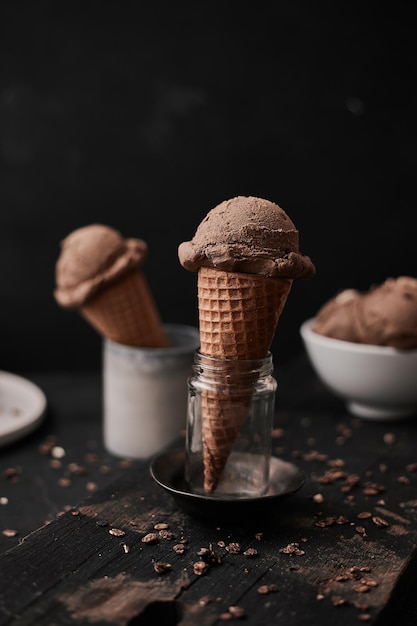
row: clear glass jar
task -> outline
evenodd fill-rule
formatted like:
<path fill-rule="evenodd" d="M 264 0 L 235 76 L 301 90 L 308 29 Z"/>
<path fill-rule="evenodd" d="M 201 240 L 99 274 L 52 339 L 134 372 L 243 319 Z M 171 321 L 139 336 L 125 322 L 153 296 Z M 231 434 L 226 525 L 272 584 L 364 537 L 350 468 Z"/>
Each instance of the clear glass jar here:
<path fill-rule="evenodd" d="M 272 375 L 273 363 L 271 354 L 262 359 L 250 360 L 219 359 L 206 356 L 197 351 L 194 358 L 194 375 L 188 380 L 188 402 L 186 440 L 185 478 L 191 491 L 195 493 L 227 498 L 257 497 L 266 493 L 269 486 L 269 473 L 271 450 L 271 437 L 275 405 L 276 381 Z"/>

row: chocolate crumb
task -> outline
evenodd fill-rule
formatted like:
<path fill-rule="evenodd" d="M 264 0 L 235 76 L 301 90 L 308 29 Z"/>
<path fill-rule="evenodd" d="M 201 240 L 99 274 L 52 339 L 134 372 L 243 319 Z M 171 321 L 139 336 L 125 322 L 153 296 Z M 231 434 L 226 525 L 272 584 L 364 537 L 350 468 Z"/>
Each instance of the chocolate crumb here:
<path fill-rule="evenodd" d="M 277 592 L 279 587 L 275 584 L 271 583 L 272 584 L 265 584 L 258 587 L 257 592 L 262 595 L 265 595 L 273 592 Z"/>
<path fill-rule="evenodd" d="M 402 475 L 397 478 L 397 481 L 402 484 L 409 484 L 410 482 L 410 481 L 409 477 Z"/>
<path fill-rule="evenodd" d="M 305 554 L 305 551 L 299 548 L 299 544 L 297 542 L 293 542 L 284 547 L 279 549 L 280 554 L 281 553 L 300 556 Z"/>
<path fill-rule="evenodd" d="M 345 573 L 344 573 L 336 576 L 335 581 L 338 582 L 343 582 L 347 581 L 351 579 L 352 578 Z"/>
<path fill-rule="evenodd" d="M 258 555 L 258 551 L 256 549 L 252 548 L 249 548 L 243 552 L 243 555 L 249 558 L 252 558 L 257 556 Z"/>
<path fill-rule="evenodd" d="M 74 474 L 80 476 L 86 475 L 88 470 L 83 466 L 82 466 L 77 463 L 73 462 L 68 465 L 68 469 L 71 474 Z"/>
<path fill-rule="evenodd" d="M 340 468 L 345 466 L 345 461 L 339 458 L 331 460 L 328 460 L 328 463 L 327 463 L 329 467 L 338 467 Z"/>
<path fill-rule="evenodd" d="M 385 487 L 382 485 L 375 483 L 371 483 L 367 482 L 369 483 L 365 483 L 363 490 L 363 494 L 368 496 L 377 495 L 382 492 L 385 491 Z"/>
<path fill-rule="evenodd" d="M 18 531 L 14 529 L 5 529 L 2 531 L 2 535 L 9 538 L 14 537 L 18 535 Z"/>
<path fill-rule="evenodd" d="M 241 607 L 237 606 L 230 606 L 228 609 L 229 613 L 234 617 L 238 619 L 245 618 L 246 614 L 245 610 Z"/>
<path fill-rule="evenodd" d="M 368 566 L 353 566 L 348 570 L 352 577 L 356 579 L 360 579 L 365 571 L 367 573 L 371 572 L 371 570 Z"/>
<path fill-rule="evenodd" d="M 142 537 L 141 541 L 144 543 L 149 543 L 147 544 L 155 543 L 158 539 L 158 534 L 156 533 L 150 532 L 152 533 L 147 533 L 146 535 Z"/>
<path fill-rule="evenodd" d="M 165 529 L 161 529 L 158 534 L 161 539 L 170 540 L 174 539 L 175 537 L 174 533 L 171 531 Z"/>
<path fill-rule="evenodd" d="M 11 481 L 12 482 L 17 482 L 20 478 L 23 471 L 21 467 L 9 467 L 4 471 L 4 475 L 6 479 Z"/>
<path fill-rule="evenodd" d="M 364 584 L 370 587 L 375 587 L 379 584 L 375 579 L 369 578 L 365 577 L 367 578 L 362 578 L 360 581 L 360 583 Z"/>
<path fill-rule="evenodd" d="M 334 516 L 328 516 L 324 518 L 316 521 L 315 521 L 314 525 L 322 528 L 330 526 L 336 523 L 336 517 Z"/>
<path fill-rule="evenodd" d="M 41 443 L 38 448 L 39 452 L 43 455 L 50 455 L 53 447 L 54 447 L 55 439 L 53 438 L 48 438 L 45 442 Z"/>
<path fill-rule="evenodd" d="M 231 554 L 239 554 L 241 551 L 241 546 L 239 543 L 235 542 L 231 542 L 226 546 L 226 550 Z"/>
<path fill-rule="evenodd" d="M 319 477 L 319 482 L 322 484 L 330 484 L 338 480 L 345 479 L 346 479 L 347 474 L 342 470 L 337 468 L 333 468 L 328 470 L 323 475 Z"/>
<path fill-rule="evenodd" d="M 314 461 L 321 462 L 323 463 L 328 461 L 328 455 L 319 452 L 315 450 L 311 451 L 302 455 L 303 460 L 308 461 Z"/>
<path fill-rule="evenodd" d="M 194 563 L 193 564 L 193 568 L 194 574 L 200 576 L 206 573 L 209 567 L 208 563 L 204 561 L 198 561 Z"/>
<path fill-rule="evenodd" d="M 70 487 L 72 484 L 72 482 L 70 478 L 65 477 L 61 477 L 58 481 L 58 485 L 61 487 L 66 488 Z"/>
<path fill-rule="evenodd" d="M 125 535 L 126 534 L 125 531 L 122 530 L 117 528 L 112 528 L 110 529 L 109 530 L 109 534 L 110 534 L 117 537 L 121 537 Z"/>
<path fill-rule="evenodd" d="M 372 513 L 367 511 L 363 511 L 365 512 L 361 512 L 357 514 L 358 519 L 368 519 L 372 517 Z"/>
<path fill-rule="evenodd" d="M 170 563 L 159 561 L 157 561 L 153 563 L 153 565 L 154 571 L 159 575 L 166 573 L 171 570 L 172 565 Z"/>
<path fill-rule="evenodd" d="M 345 491 L 348 487 L 352 488 L 360 483 L 360 476 L 357 474 L 350 474 L 348 475 L 347 475 L 345 480 L 344 487 Z"/>
<path fill-rule="evenodd" d="M 221 564 L 221 558 L 215 551 L 212 544 L 210 543 L 208 548 L 204 547 L 200 548 L 200 549 L 197 553 L 201 560 L 207 563 L 212 564 Z"/>
<path fill-rule="evenodd" d="M 154 529 L 159 531 L 162 530 L 167 530 L 169 527 L 170 526 L 166 523 L 158 523 L 154 525 Z"/>
<path fill-rule="evenodd" d="M 382 518 L 378 516 L 374 516 L 373 518 L 372 516 L 372 520 L 375 525 L 379 527 L 387 527 L 389 526 L 389 522 Z"/>
<path fill-rule="evenodd" d="M 121 543 L 122 548 L 125 554 L 129 553 L 130 551 L 130 547 L 125 543 Z"/>
<path fill-rule="evenodd" d="M 183 543 L 178 543 L 173 546 L 173 551 L 177 553 L 178 554 L 184 554 L 186 548 L 185 547 Z"/>
<path fill-rule="evenodd" d="M 133 466 L 131 465 L 133 464 L 132 460 L 128 459 L 124 459 L 119 462 L 119 467 L 122 469 L 128 469 Z"/>
<path fill-rule="evenodd" d="M 383 439 L 384 443 L 388 444 L 392 444 L 395 442 L 396 438 L 394 433 L 385 433 L 383 437 Z"/>
<path fill-rule="evenodd" d="M 97 454 L 92 452 L 89 452 L 84 455 L 84 457 L 85 461 L 89 463 L 96 464 L 98 461 L 98 456 Z"/>

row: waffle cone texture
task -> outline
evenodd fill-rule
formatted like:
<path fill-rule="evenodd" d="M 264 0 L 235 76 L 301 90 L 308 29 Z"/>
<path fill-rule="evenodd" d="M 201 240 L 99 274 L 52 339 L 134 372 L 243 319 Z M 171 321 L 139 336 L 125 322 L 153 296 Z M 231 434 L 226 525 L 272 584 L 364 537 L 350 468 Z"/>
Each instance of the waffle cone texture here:
<path fill-rule="evenodd" d="M 119 280 L 108 285 L 80 308 L 80 312 L 83 316 L 101 335 L 117 343 L 138 347 L 150 347 L 161 348 L 168 347 L 169 343 L 153 298 L 145 278 L 141 270 L 135 270 L 125 275 Z"/>
<path fill-rule="evenodd" d="M 236 360 L 251 360 L 263 358 L 267 356 L 278 322 L 292 285 L 292 280 L 252 274 L 246 274 L 201 267 L 198 272 L 198 295 L 200 338 L 200 352 L 213 358 Z M 247 415 L 252 396 L 253 386 L 257 379 L 255 374 L 252 379 L 237 380 L 237 391 L 232 392 L 230 387 L 226 384 L 217 390 L 203 390 L 202 395 L 202 426 L 204 473 L 204 488 L 207 493 L 212 493 L 216 489 L 236 438 Z"/>

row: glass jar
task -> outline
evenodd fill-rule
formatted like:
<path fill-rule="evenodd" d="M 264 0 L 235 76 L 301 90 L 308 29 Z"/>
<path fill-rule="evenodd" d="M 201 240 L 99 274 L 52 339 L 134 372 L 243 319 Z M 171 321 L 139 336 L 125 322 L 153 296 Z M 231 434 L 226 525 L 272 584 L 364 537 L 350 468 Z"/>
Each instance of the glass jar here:
<path fill-rule="evenodd" d="M 188 380 L 188 401 L 186 439 L 185 477 L 190 490 L 194 493 L 226 498 L 260 497 L 268 491 L 271 450 L 271 439 L 277 382 L 273 376 L 273 361 L 270 352 L 264 359 L 246 360 L 210 358 L 196 350 L 193 367 L 194 375 Z"/>

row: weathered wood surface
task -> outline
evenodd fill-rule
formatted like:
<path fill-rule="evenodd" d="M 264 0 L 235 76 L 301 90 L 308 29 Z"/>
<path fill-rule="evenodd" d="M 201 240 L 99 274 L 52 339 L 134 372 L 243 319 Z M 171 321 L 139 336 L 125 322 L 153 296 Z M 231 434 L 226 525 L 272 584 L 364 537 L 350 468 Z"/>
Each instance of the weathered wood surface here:
<path fill-rule="evenodd" d="M 384 626 L 397 622 L 408 625 L 417 624 L 417 601 L 414 591 L 417 537 L 417 431 L 415 422 L 372 423 L 354 419 L 345 412 L 343 406 L 323 389 L 303 359 L 278 377 L 279 383 L 274 450 L 279 457 L 297 463 L 309 476 L 303 488 L 266 517 L 239 520 L 233 525 L 193 519 L 177 508 L 172 499 L 151 480 L 147 463 L 134 464 L 92 495 L 0 555 L 0 624 L 12 626 L 66 624 L 128 625 L 158 623 L 206 626 L 217 622 L 233 606 L 244 610 L 246 625 L 283 623 L 297 626 L 335 623 L 348 626 L 362 622 Z M 199 575 L 193 570 L 202 548 L 211 549 L 208 571 Z M 159 524 L 167 524 L 171 535 L 159 536 L 153 544 L 141 540 Z M 155 572 L 156 563 L 169 563 L 171 567 L 164 573 Z M 183 541 L 184 553 L 173 550 Z M 256 557 L 244 553 L 251 548 L 257 551 Z"/>

